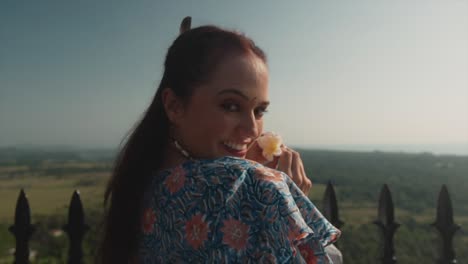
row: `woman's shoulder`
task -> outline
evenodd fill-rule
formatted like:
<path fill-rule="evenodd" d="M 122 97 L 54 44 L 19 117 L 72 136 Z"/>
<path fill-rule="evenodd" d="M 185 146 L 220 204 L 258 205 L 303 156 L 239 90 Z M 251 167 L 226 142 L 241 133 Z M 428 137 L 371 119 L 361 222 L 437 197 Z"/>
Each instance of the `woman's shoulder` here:
<path fill-rule="evenodd" d="M 219 174 L 221 171 L 237 173 L 253 169 L 264 166 L 252 160 L 245 159 L 241 158 L 228 156 L 218 158 L 210 159 L 205 159 L 189 160 L 174 167 L 161 170 L 156 173 L 158 175 L 168 175 L 173 173 L 176 171 L 183 171 L 192 173 L 210 173 L 214 172 Z"/>
<path fill-rule="evenodd" d="M 210 173 L 223 172 L 226 174 L 231 174 L 239 176 L 245 174 L 250 176 L 254 180 L 270 181 L 275 182 L 284 181 L 286 175 L 280 171 L 267 167 L 257 162 L 252 160 L 228 156 L 216 159 L 210 160 L 200 160 L 198 166 L 203 173 Z"/>
<path fill-rule="evenodd" d="M 237 157 L 229 156 L 225 156 L 218 158 L 214 159 L 210 159 L 198 160 L 199 164 L 202 166 L 212 166 L 216 167 L 233 168 L 241 168 L 248 169 L 256 167 L 263 166 L 263 165 L 255 161 L 247 159 Z"/>
<path fill-rule="evenodd" d="M 225 156 L 214 159 L 207 159 L 189 160 L 175 167 L 163 170 L 155 174 L 157 181 L 161 181 L 168 182 L 177 181 L 178 184 L 187 183 L 186 180 L 193 182 L 204 183 L 208 185 L 226 184 L 231 185 L 235 182 L 247 180 L 247 184 L 259 181 L 264 182 L 269 182 L 273 184 L 285 183 L 287 176 L 281 172 L 267 167 L 255 161 L 236 157 Z"/>

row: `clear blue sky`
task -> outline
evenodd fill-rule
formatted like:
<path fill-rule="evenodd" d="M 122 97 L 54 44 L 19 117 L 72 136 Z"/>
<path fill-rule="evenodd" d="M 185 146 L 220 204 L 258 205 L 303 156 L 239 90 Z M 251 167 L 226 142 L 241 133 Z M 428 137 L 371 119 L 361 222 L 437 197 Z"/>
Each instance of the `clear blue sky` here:
<path fill-rule="evenodd" d="M 361 0 L 351 1 L 110 1 L 32 1 L 2 0 L 0 4 L 0 146 L 22 144 L 57 145 L 75 145 L 99 147 L 115 147 L 149 104 L 162 73 L 163 58 L 168 47 L 177 35 L 179 23 L 184 16 L 191 15 L 193 26 L 212 24 L 242 31 L 255 40 L 269 56 L 271 109 L 266 118 L 266 128 L 281 133 L 288 144 L 298 146 L 418 145 L 468 143 L 468 0 L 384 1 Z"/>

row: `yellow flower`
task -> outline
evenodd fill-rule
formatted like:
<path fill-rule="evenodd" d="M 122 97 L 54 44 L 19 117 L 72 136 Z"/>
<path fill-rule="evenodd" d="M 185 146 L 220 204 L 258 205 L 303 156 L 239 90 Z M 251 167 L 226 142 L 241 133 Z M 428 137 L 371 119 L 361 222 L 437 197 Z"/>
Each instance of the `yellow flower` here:
<path fill-rule="evenodd" d="M 268 161 L 272 161 L 273 160 L 273 156 L 277 156 L 281 155 L 282 151 L 281 152 L 282 139 L 279 135 L 273 132 L 267 132 L 260 136 L 257 140 L 259 146 L 262 150 L 262 154 Z"/>

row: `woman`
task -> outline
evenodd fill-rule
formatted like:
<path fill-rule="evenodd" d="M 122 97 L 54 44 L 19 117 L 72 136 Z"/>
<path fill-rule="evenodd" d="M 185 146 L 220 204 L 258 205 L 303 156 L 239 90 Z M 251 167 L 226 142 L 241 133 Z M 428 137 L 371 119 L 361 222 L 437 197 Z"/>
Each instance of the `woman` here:
<path fill-rule="evenodd" d="M 108 206 L 99 261 L 103 263 L 201 263 L 241 263 L 288 262 L 329 263 L 323 247 L 336 239 L 340 232 L 326 221 L 304 194 L 310 190 L 311 183 L 305 175 L 301 159 L 297 153 L 285 147 L 275 170 L 262 165 L 262 159 L 255 141 L 263 131 L 263 116 L 268 106 L 268 71 L 265 54 L 248 38 L 240 34 L 211 26 L 204 26 L 183 32 L 170 47 L 166 56 L 164 74 L 153 101 L 120 152 L 105 195 Z"/>

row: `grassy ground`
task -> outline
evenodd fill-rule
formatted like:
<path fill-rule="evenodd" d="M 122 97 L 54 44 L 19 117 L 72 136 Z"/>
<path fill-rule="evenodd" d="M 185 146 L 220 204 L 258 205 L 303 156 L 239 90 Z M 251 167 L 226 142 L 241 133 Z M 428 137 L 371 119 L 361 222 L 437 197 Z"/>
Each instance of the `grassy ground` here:
<path fill-rule="evenodd" d="M 108 179 L 108 173 L 80 173 L 82 174 L 71 175 L 64 177 L 44 176 L 38 177 L 32 176 L 20 177 L 12 179 L 0 179 L 0 222 L 12 222 L 14 218 L 15 206 L 21 189 L 24 189 L 30 205 L 31 211 L 31 215 L 66 214 L 72 195 L 75 190 L 79 190 L 84 208 L 94 208 L 101 205 L 105 186 Z"/>
<path fill-rule="evenodd" d="M 45 161 L 33 170 L 29 166 L 18 165 L 0 166 L 0 228 L 0 237 L 4 238 L 4 249 L 14 247 L 14 238 L 8 233 L 7 229 L 13 222 L 16 203 L 20 190 L 24 189 L 28 198 L 31 210 L 32 222 L 36 223 L 39 215 L 53 215 L 66 216 L 71 197 L 75 190 L 79 190 L 85 211 L 94 210 L 102 207 L 103 195 L 106 183 L 109 178 L 108 163 L 70 161 L 64 162 Z M 345 222 L 343 242 L 347 239 L 355 239 L 348 236 L 346 232 L 356 229 L 362 226 L 368 226 L 368 232 L 377 233 L 377 228 L 372 223 L 377 217 L 377 202 L 363 202 L 343 201 L 338 204 L 339 208 L 340 219 Z M 395 236 L 397 242 L 400 236 L 407 237 L 408 229 L 408 223 L 414 222 L 428 226 L 435 221 L 435 203 L 433 208 L 429 208 L 417 213 L 399 208 L 395 209 L 395 220 L 403 225 Z M 310 197 L 318 208 L 322 209 L 322 201 L 326 186 L 322 184 L 314 184 Z M 468 236 L 462 232 L 458 232 L 454 241 L 456 246 L 463 247 L 468 244 Z M 468 227 L 468 216 L 455 213 L 455 223 L 464 227 Z M 0 252 L 0 263 L 11 263 L 12 259 L 6 252 Z M 340 197 L 340 187 L 335 188 L 338 197 Z M 461 253 L 461 248 L 456 251 Z"/>
<path fill-rule="evenodd" d="M 0 178 L 0 222 L 5 223 L 12 223 L 14 216 L 16 203 L 20 190 L 24 189 L 30 205 L 32 216 L 37 215 L 44 215 L 55 214 L 66 215 L 68 206 L 74 190 L 79 190 L 85 211 L 88 208 L 100 208 L 102 204 L 104 189 L 110 173 L 100 172 L 85 173 L 73 174 L 58 177 L 54 176 L 20 176 L 13 179 Z M 338 205 L 341 220 L 346 223 L 356 225 L 372 223 L 377 217 L 377 202 L 373 203 L 363 203 L 343 202 Z M 395 219 L 400 222 L 413 218 L 416 222 L 429 224 L 435 221 L 435 209 L 431 208 L 417 214 L 409 211 L 395 208 Z M 326 186 L 323 184 L 314 184 L 310 197 L 318 208 L 322 208 L 322 201 Z M 463 226 L 468 226 L 468 216 L 455 216 L 455 222 Z M 339 197 L 339 189 L 336 189 L 337 194 Z"/>

